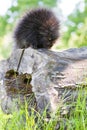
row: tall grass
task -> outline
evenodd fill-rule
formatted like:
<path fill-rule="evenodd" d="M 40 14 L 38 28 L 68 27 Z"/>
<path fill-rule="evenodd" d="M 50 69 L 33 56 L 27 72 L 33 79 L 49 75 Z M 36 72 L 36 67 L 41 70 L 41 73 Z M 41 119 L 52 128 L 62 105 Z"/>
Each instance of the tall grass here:
<path fill-rule="evenodd" d="M 52 114 L 50 119 L 48 121 L 46 116 L 46 112 L 45 110 L 41 116 L 39 113 L 32 109 L 31 114 L 28 113 L 27 109 L 27 105 L 25 102 L 25 107 L 23 110 L 22 108 L 17 112 L 13 112 L 13 114 L 9 115 L 4 114 L 0 109 L 0 130 L 56 130 L 54 129 L 59 130 L 57 129 L 61 130 L 65 130 L 63 129 L 70 130 L 87 130 L 87 108 L 86 104 L 87 96 L 87 92 L 86 94 L 84 90 L 84 96 L 82 96 L 82 92 L 80 92 L 77 99 L 75 104 L 75 108 L 74 108 L 71 110 L 69 115 L 68 116 L 66 115 L 62 117 L 60 116 L 60 112 L 59 108 L 57 112 L 55 113 L 57 114 Z"/>

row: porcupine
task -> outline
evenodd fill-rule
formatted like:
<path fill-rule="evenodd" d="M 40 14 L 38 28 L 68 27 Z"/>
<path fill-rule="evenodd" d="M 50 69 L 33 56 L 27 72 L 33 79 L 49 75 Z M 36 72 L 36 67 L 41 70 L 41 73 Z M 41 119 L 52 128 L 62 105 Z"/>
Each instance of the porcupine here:
<path fill-rule="evenodd" d="M 20 49 L 31 47 L 35 49 L 43 48 L 50 49 L 58 38 L 59 38 L 59 21 L 51 10 L 47 9 L 34 9 L 26 13 L 23 17 L 19 22 L 14 32 L 14 37 L 17 48 L 22 48 Z"/>
<path fill-rule="evenodd" d="M 59 37 L 59 21 L 51 10 L 44 8 L 37 8 L 39 9 L 34 9 L 30 11 L 27 12 L 22 18 L 19 22 L 15 29 L 14 33 L 14 37 L 16 45 L 16 49 L 17 48 L 23 49 L 19 62 L 17 67 L 17 71 L 18 71 L 24 51 L 26 48 L 31 47 L 35 49 L 40 49 L 42 48 L 49 49 L 53 46 L 55 42 Z"/>

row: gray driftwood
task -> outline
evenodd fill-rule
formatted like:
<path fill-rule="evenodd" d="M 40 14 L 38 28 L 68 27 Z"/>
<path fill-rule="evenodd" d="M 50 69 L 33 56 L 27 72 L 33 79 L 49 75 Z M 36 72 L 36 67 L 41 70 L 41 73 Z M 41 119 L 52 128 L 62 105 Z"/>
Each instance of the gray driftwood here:
<path fill-rule="evenodd" d="M 20 66 L 19 71 L 19 73 L 27 73 L 32 75 L 32 79 L 31 83 L 32 87 L 32 91 L 34 92 L 37 104 L 37 107 L 40 112 L 42 112 L 46 106 L 48 111 L 52 111 L 55 112 L 55 111 L 58 107 L 59 106 L 63 105 L 64 102 L 68 102 L 68 104 L 71 104 L 71 102 L 75 100 L 79 92 L 79 87 L 81 87 L 86 88 L 87 80 L 87 47 L 82 47 L 84 48 L 76 49 L 70 49 L 65 51 L 59 52 L 55 52 L 48 50 L 43 49 L 39 50 L 36 50 L 29 48 L 25 50 Z M 5 89 L 4 80 L 5 73 L 9 70 L 12 69 L 16 70 L 22 50 L 20 49 L 12 53 L 9 59 L 5 60 L 0 62 L 0 77 L 1 81 L 0 90 L 0 98 L 2 103 L 2 107 L 6 113 L 11 106 L 11 103 L 14 101 L 8 100 L 10 96 L 10 95 L 7 94 Z M 64 107 L 62 107 L 63 112 L 62 113 L 66 112 L 68 108 L 70 106 L 68 105 L 67 109 Z M 83 88 L 83 96 L 85 91 Z M 7 107 L 6 105 L 7 102 Z M 6 108 L 6 112 L 5 110 Z"/>

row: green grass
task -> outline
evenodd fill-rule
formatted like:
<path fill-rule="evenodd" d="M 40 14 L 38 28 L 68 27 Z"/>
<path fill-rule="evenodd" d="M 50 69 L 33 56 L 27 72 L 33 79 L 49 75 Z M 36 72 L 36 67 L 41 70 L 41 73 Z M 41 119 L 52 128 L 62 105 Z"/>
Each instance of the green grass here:
<path fill-rule="evenodd" d="M 34 115 L 34 111 L 32 109 L 32 114 L 30 115 L 29 116 L 28 111 L 20 110 L 20 111 L 16 113 L 15 111 L 12 115 L 7 115 L 9 116 L 5 115 L 1 110 L 0 113 L 1 113 L 0 116 L 0 130 L 54 130 L 56 124 L 56 120 L 52 119 L 48 122 L 46 121 L 45 114 L 42 116 L 41 117 L 39 113 L 36 113 L 37 116 Z"/>
<path fill-rule="evenodd" d="M 59 121 L 60 123 L 60 129 L 58 130 L 64 130 L 64 127 L 68 127 L 67 128 L 66 130 L 87 130 L 87 110 L 86 103 L 87 97 L 86 99 L 87 93 L 84 94 L 84 96 L 82 96 L 82 93 L 80 93 L 77 100 L 75 104 L 75 108 L 71 110 L 70 114 L 68 117 L 67 115 L 62 117 L 60 115 L 60 110 L 57 111 L 55 115 L 53 114 L 52 114 L 50 119 L 48 122 L 46 116 L 46 110 L 41 116 L 37 111 L 35 116 L 34 112 L 35 114 L 35 110 L 32 109 L 32 111 L 30 115 L 27 110 L 27 106 L 25 103 L 25 109 L 21 109 L 17 112 L 13 112 L 13 114 L 12 115 L 8 115 L 4 114 L 0 109 L 0 130 L 55 130 L 55 126 L 56 128 Z M 73 106 L 73 103 L 72 104 Z"/>

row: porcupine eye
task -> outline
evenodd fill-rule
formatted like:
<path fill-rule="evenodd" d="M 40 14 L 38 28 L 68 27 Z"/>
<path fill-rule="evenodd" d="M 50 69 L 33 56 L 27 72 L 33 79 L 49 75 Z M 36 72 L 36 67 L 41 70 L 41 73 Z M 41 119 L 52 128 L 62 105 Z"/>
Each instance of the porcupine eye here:
<path fill-rule="evenodd" d="M 52 41 L 51 37 L 48 37 L 48 40 L 51 41 Z"/>
<path fill-rule="evenodd" d="M 47 43 L 47 48 L 50 48 L 52 46 L 52 42 L 53 42 L 51 37 L 48 37 L 47 40 L 46 45 Z"/>
<path fill-rule="evenodd" d="M 56 39 L 52 39 L 50 36 L 48 39 L 48 40 L 51 44 L 52 41 L 52 44 L 55 40 Z"/>

